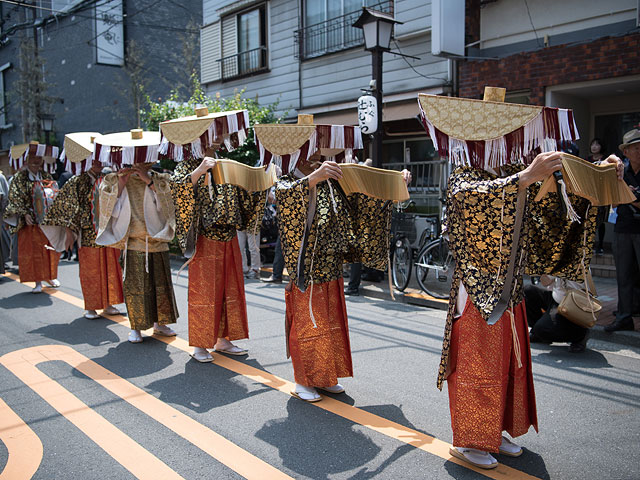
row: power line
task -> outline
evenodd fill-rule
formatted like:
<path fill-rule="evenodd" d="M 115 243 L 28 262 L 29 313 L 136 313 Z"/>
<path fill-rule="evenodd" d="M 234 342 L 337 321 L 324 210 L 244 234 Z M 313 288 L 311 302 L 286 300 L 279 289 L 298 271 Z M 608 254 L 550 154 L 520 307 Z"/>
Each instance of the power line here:
<path fill-rule="evenodd" d="M 417 71 L 411 63 L 403 56 L 402 57 L 402 58 L 413 71 L 418 75 L 427 79 L 431 79 L 444 80 L 446 79 L 440 77 L 434 76 L 425 75 Z M 399 52 L 402 53 L 402 52 L 396 40 L 394 38 L 393 40 L 394 44 Z"/>
<path fill-rule="evenodd" d="M 538 47 L 542 47 L 541 43 L 540 45 L 540 40 L 538 36 L 537 31 L 533 23 L 530 11 L 527 0 L 524 0 L 525 5 L 530 22 L 531 25 L 535 36 Z"/>

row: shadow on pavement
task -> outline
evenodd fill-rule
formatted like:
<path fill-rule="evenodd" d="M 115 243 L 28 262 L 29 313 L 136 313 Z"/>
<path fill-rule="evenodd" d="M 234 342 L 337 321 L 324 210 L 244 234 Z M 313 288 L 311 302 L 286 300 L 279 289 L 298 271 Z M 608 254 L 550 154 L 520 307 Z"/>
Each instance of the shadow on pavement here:
<path fill-rule="evenodd" d="M 267 421 L 261 429 L 256 433 L 256 437 L 277 448 L 284 466 L 306 478 L 322 479 L 337 473 L 353 470 L 373 460 L 380 452 L 380 447 L 364 434 L 354 429 L 355 425 L 345 419 L 334 419 L 330 424 L 326 424 L 326 416 L 330 414 L 292 397 L 287 404 L 287 417 Z"/>
<path fill-rule="evenodd" d="M 169 345 L 149 337 L 145 337 L 142 343 L 134 344 L 124 340 L 117 345 L 109 349 L 106 355 L 102 357 L 91 359 L 95 362 L 119 376 L 125 378 L 133 378 L 155 373 L 160 371 L 173 363 L 170 356 Z M 75 370 L 73 374 L 82 375 Z"/>
<path fill-rule="evenodd" d="M 200 363 L 185 355 L 185 369 L 183 373 L 150 383 L 147 388 L 160 393 L 159 399 L 168 404 L 178 404 L 198 413 L 203 413 L 218 407 L 246 399 L 273 390 L 269 387 L 263 387 L 249 392 L 246 386 L 234 379 L 241 376 L 224 368 L 218 366 L 214 363 Z"/>
<path fill-rule="evenodd" d="M 80 317 L 67 324 L 50 324 L 28 332 L 30 334 L 37 334 L 66 344 L 73 345 L 86 344 L 94 346 L 103 345 L 107 343 L 116 343 L 120 342 L 120 338 L 112 331 L 105 326 L 113 323 L 104 319 L 89 320 L 82 317 Z"/>
<path fill-rule="evenodd" d="M 0 309 L 11 309 L 18 308 L 35 309 L 43 307 L 51 306 L 53 302 L 49 295 L 45 292 L 38 294 L 33 294 L 30 292 L 22 292 L 11 296 L 0 299 Z"/>

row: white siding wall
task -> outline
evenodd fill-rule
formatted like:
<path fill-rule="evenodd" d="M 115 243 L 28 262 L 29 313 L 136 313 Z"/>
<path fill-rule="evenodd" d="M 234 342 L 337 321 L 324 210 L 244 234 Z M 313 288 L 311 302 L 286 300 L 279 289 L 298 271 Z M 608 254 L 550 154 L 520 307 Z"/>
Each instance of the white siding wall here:
<path fill-rule="evenodd" d="M 207 83 L 219 80 L 221 76 L 219 59 L 221 58 L 220 27 L 220 22 L 217 21 L 201 29 L 201 83 Z"/>
<path fill-rule="evenodd" d="M 245 96 L 250 97 L 258 96 L 261 103 L 266 104 L 278 101 L 280 110 L 289 112 L 289 116 L 294 116 L 299 108 L 325 107 L 334 103 L 353 102 L 354 106 L 362 88 L 367 87 L 371 78 L 371 54 L 362 48 L 353 49 L 302 62 L 294 57 L 294 31 L 300 28 L 299 21 L 300 0 L 270 0 L 268 4 L 268 20 L 269 72 L 225 82 L 213 82 L 206 85 L 207 92 L 212 95 L 219 91 L 222 96 L 232 95 L 235 90 L 246 89 Z M 431 56 L 430 34 L 431 14 L 430 1 L 418 0 L 395 0 L 395 17 L 405 24 L 396 26 L 395 34 L 402 53 L 420 57 L 420 60 L 405 59 L 389 54 L 384 54 L 384 95 L 422 90 L 441 85 L 447 80 L 447 60 Z M 205 4 L 216 5 L 216 9 L 229 5 L 228 1 L 205 0 Z M 223 56 L 227 55 L 223 39 Z M 411 69 L 407 63 L 411 64 L 418 73 Z M 392 50 L 398 51 L 392 41 Z M 298 96 L 302 90 L 302 103 Z M 226 37 L 225 24 L 222 35 Z"/>
<path fill-rule="evenodd" d="M 635 19 L 637 15 L 638 0 L 608 0 L 604 1 L 594 0 L 536 0 L 527 2 L 531 17 L 531 21 L 524 0 L 503 0 L 498 2 L 485 5 L 481 10 L 481 41 L 480 48 L 498 47 L 524 41 L 535 40 L 536 36 L 532 28 L 532 23 L 541 42 L 546 34 L 550 36 L 603 26 L 622 21 Z"/>

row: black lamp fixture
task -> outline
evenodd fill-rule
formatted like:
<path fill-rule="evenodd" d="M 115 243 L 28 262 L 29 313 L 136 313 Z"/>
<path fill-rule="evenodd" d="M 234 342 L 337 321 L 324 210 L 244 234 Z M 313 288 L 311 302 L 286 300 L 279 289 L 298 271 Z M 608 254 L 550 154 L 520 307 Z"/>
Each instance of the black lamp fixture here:
<path fill-rule="evenodd" d="M 375 82 L 375 87 L 371 90 L 377 101 L 377 129 L 372 134 L 372 150 L 371 155 L 374 167 L 382 167 L 382 142 L 383 138 L 382 117 L 382 58 L 383 52 L 390 52 L 390 43 L 393 25 L 402 23 L 394 19 L 392 15 L 363 7 L 362 13 L 352 26 L 363 30 L 365 45 L 365 49 L 372 52 L 372 77 Z"/>
<path fill-rule="evenodd" d="M 53 130 L 53 124 L 55 116 L 51 114 L 40 114 L 40 125 L 41 129 L 45 134 L 45 138 L 48 142 L 49 133 Z"/>
<path fill-rule="evenodd" d="M 389 14 L 372 10 L 363 6 L 363 12 L 353 25 L 354 27 L 363 29 L 365 44 L 365 49 L 370 51 L 375 49 L 390 50 L 390 43 L 393 24 L 402 23 L 397 21 Z"/>

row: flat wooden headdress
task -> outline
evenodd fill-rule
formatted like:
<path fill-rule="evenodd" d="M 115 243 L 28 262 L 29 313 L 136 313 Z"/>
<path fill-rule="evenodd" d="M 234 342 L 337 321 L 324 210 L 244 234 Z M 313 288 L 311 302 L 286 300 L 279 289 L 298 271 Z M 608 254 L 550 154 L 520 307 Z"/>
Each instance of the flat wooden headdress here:
<path fill-rule="evenodd" d="M 87 171 L 91 168 L 93 160 L 94 145 L 94 141 L 100 134 L 96 132 L 73 132 L 65 135 L 64 144 L 64 148 L 60 156 L 60 160 L 64 162 L 66 170 L 74 175 L 78 175 Z"/>
<path fill-rule="evenodd" d="M 359 127 L 338 125 L 323 125 L 313 124 L 313 115 L 298 115 L 298 124 L 258 124 L 254 125 L 256 144 L 259 150 L 261 165 L 265 166 L 273 163 L 277 165 L 286 173 L 294 171 L 298 164 L 306 162 L 315 153 L 319 151 L 321 156 L 339 162 L 353 163 L 353 150 L 363 148 L 362 135 Z"/>
<path fill-rule="evenodd" d="M 10 165 L 14 170 L 20 170 L 24 165 L 28 157 L 32 156 L 45 158 L 44 159 L 43 169 L 50 173 L 54 173 L 56 169 L 56 160 L 59 154 L 59 147 L 38 143 L 37 141 L 33 141 L 27 144 L 14 145 L 10 149 L 9 155 Z"/>
<path fill-rule="evenodd" d="M 469 165 L 479 169 L 494 168 L 506 164 L 523 162 L 528 154 L 538 148 L 542 151 L 557 150 L 559 141 L 573 141 L 579 138 L 572 111 L 568 109 L 504 103 L 504 89 L 493 87 L 485 87 L 485 100 L 471 99 L 420 94 L 418 100 L 421 120 L 425 129 L 429 134 L 439 154 L 457 165 Z"/>
<path fill-rule="evenodd" d="M 248 110 L 239 110 L 209 113 L 207 107 L 197 107 L 194 115 L 165 121 L 160 123 L 162 138 L 159 153 L 177 161 L 181 161 L 186 158 L 203 158 L 207 148 L 219 146 L 223 143 L 227 150 L 231 151 L 244 143 L 250 126 Z"/>
<path fill-rule="evenodd" d="M 134 129 L 128 132 L 121 132 L 105 135 L 101 135 L 95 138 L 94 147 L 93 159 L 97 159 L 104 165 L 113 167 L 118 169 L 124 166 L 131 166 L 135 164 L 148 163 L 155 163 L 158 159 L 158 150 L 160 143 L 160 132 L 143 131 L 140 129 Z"/>

